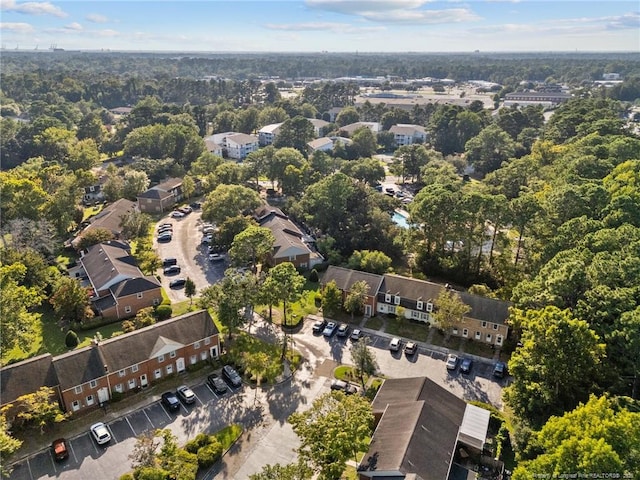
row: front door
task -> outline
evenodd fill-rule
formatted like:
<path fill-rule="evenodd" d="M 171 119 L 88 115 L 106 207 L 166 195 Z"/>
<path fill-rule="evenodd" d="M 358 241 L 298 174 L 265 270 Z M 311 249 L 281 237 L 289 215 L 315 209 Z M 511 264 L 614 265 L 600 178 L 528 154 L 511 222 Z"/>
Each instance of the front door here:
<path fill-rule="evenodd" d="M 109 400 L 109 395 L 108 390 L 106 387 L 99 389 L 97 393 L 98 395 L 98 401 L 100 404 L 104 403 Z"/>
<path fill-rule="evenodd" d="M 148 375 L 144 374 L 140 376 L 140 383 L 141 387 L 146 387 L 148 384 L 147 376 Z"/>
<path fill-rule="evenodd" d="M 184 358 L 178 358 L 176 361 L 176 369 L 178 373 L 179 373 L 185 370 L 185 363 Z"/>
<path fill-rule="evenodd" d="M 372 312 L 371 305 L 365 305 L 365 316 L 370 317 Z"/>

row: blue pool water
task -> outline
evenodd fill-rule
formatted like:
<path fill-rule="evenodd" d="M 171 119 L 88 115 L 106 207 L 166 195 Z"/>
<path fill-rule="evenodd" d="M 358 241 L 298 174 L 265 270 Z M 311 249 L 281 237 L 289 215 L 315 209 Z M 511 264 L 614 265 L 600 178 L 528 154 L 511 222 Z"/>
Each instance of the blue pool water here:
<path fill-rule="evenodd" d="M 393 222 L 395 223 L 402 228 L 409 228 L 409 225 L 407 221 L 408 217 L 404 215 L 397 211 L 394 211 L 392 218 Z"/>

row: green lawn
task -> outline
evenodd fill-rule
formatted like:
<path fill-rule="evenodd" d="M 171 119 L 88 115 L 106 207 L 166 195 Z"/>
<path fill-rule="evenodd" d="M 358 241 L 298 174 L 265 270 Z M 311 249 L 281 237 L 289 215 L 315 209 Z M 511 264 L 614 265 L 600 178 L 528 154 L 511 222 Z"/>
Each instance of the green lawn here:
<path fill-rule="evenodd" d="M 370 317 L 366 322 L 364 326 L 367 328 L 374 330 L 379 330 L 383 326 L 384 322 L 383 318 L 379 317 Z"/>
<path fill-rule="evenodd" d="M 243 432 L 242 426 L 238 424 L 233 424 L 224 428 L 216 433 L 215 436 L 222 445 L 224 450 L 226 450 L 231 447 L 231 446 Z"/>
<path fill-rule="evenodd" d="M 100 203 L 96 206 L 92 206 L 84 208 L 83 213 L 83 221 L 84 221 L 93 216 L 98 214 L 103 209 L 104 205 Z"/>
<path fill-rule="evenodd" d="M 408 338 L 422 342 L 426 342 L 429 332 L 429 327 L 425 324 L 421 322 L 417 322 L 398 317 L 394 318 L 389 317 L 387 320 L 387 324 L 385 332 L 390 334 Z"/>

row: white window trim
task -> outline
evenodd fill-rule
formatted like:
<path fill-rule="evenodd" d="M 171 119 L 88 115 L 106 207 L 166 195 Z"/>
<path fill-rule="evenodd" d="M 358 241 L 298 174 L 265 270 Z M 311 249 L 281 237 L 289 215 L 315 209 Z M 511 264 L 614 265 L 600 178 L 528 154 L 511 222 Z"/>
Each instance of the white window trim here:
<path fill-rule="evenodd" d="M 164 362 L 165 358 L 165 356 L 163 355 L 161 355 L 156 358 L 158 358 L 158 362 L 160 363 Z"/>
<path fill-rule="evenodd" d="M 190 358 L 190 362 L 192 365 L 197 363 L 197 355 L 191 355 Z"/>
<path fill-rule="evenodd" d="M 74 411 L 78 411 L 81 407 L 80 402 L 78 400 L 74 400 L 72 403 L 72 410 Z"/>
<path fill-rule="evenodd" d="M 396 305 L 400 305 L 401 297 L 399 295 L 395 295 L 394 298 L 394 304 Z"/>
<path fill-rule="evenodd" d="M 89 406 L 94 404 L 95 402 L 93 395 L 88 395 L 85 400 L 86 400 L 86 405 Z"/>
<path fill-rule="evenodd" d="M 131 313 L 132 309 L 131 310 L 131 306 L 125 306 L 124 309 L 125 313 Z"/>
<path fill-rule="evenodd" d="M 493 330 L 498 330 L 498 324 L 493 324 Z"/>
<path fill-rule="evenodd" d="M 115 386 L 114 388 L 116 392 L 121 393 L 123 392 L 123 386 L 121 383 L 116 385 Z"/>
<path fill-rule="evenodd" d="M 79 385 L 74 388 L 74 392 L 75 394 L 79 394 L 82 393 L 83 388 L 82 385 Z"/>
<path fill-rule="evenodd" d="M 199 349 L 200 347 L 200 341 L 196 341 L 194 344 L 194 349 Z"/>
<path fill-rule="evenodd" d="M 426 305 L 426 311 L 428 312 L 432 312 L 433 310 L 433 304 L 430 302 L 429 301 Z"/>
<path fill-rule="evenodd" d="M 134 364 L 131 368 L 132 373 L 138 372 L 139 368 L 137 364 L 135 366 Z"/>
<path fill-rule="evenodd" d="M 176 356 L 177 355 L 175 350 L 173 351 L 171 351 L 169 355 L 170 355 L 170 358 L 175 358 Z"/>
<path fill-rule="evenodd" d="M 468 338 L 468 329 L 464 328 L 462 332 L 462 336 L 466 338 L 467 336 Z"/>
<path fill-rule="evenodd" d="M 160 369 L 156 369 L 154 372 L 154 378 L 156 379 L 160 379 L 162 376 L 162 370 Z"/>
<path fill-rule="evenodd" d="M 143 293 L 141 292 L 139 292 L 136 294 L 137 298 L 138 299 L 144 298 L 143 297 Z"/>
<path fill-rule="evenodd" d="M 476 331 L 475 335 L 475 339 L 478 340 L 482 339 L 481 338 L 481 332 L 477 331 Z"/>
<path fill-rule="evenodd" d="M 173 373 L 173 364 L 168 364 L 166 367 L 166 371 L 167 375 L 169 375 Z"/>
<path fill-rule="evenodd" d="M 419 310 L 423 310 L 424 305 L 422 301 L 417 301 L 417 309 Z"/>
<path fill-rule="evenodd" d="M 96 388 L 97 386 L 97 380 L 91 380 L 90 383 L 90 388 Z"/>
<path fill-rule="evenodd" d="M 486 336 L 486 340 L 487 342 L 491 342 L 492 338 L 492 335 L 491 334 L 487 334 Z"/>
<path fill-rule="evenodd" d="M 124 377 L 126 372 L 125 371 L 124 369 L 118 371 L 118 376 L 120 377 Z"/>
<path fill-rule="evenodd" d="M 389 294 L 385 294 L 385 303 L 391 303 L 391 295 Z"/>
<path fill-rule="evenodd" d="M 487 326 L 487 322 L 485 321 L 483 321 L 481 322 L 482 328 L 486 328 Z"/>
<path fill-rule="evenodd" d="M 211 343 L 211 339 L 212 338 L 208 337 L 204 339 L 204 343 L 205 345 L 209 345 Z"/>

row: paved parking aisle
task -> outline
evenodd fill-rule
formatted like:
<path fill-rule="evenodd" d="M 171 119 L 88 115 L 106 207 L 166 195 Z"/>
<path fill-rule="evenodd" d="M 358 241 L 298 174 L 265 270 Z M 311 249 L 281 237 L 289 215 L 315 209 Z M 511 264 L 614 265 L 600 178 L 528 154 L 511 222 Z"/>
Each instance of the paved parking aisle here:
<path fill-rule="evenodd" d="M 143 409 L 128 415 L 127 419 L 131 427 L 134 432 L 134 436 L 139 436 L 148 431 L 154 429 L 153 425 L 150 421 Z"/>
<path fill-rule="evenodd" d="M 162 429 L 166 427 L 174 420 L 173 416 L 167 412 L 163 406 L 159 402 L 151 405 L 145 408 L 145 411 L 149 419 L 152 423 L 155 429 Z"/>

